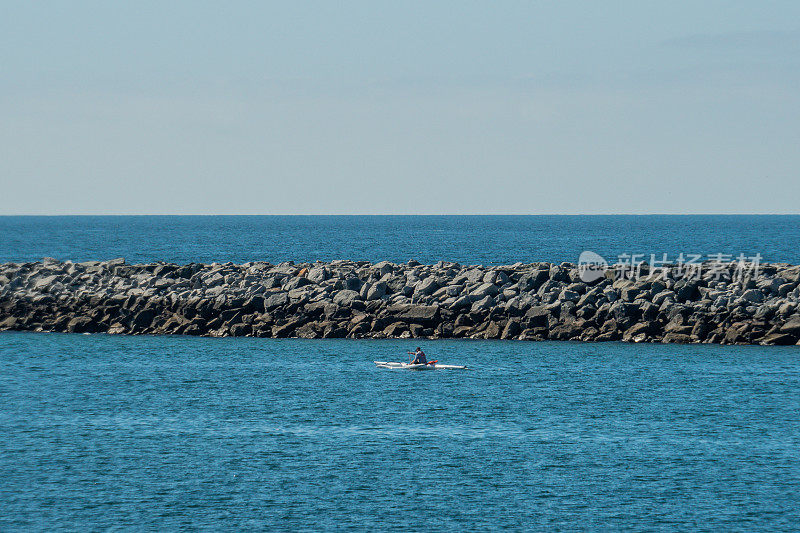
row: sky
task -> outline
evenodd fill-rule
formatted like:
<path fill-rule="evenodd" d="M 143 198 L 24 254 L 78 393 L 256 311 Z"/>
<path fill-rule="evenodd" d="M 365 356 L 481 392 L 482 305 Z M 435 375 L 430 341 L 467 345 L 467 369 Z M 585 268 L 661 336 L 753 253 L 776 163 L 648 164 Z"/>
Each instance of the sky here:
<path fill-rule="evenodd" d="M 116 2 L 98 1 L 0 2 L 0 214 L 441 214 L 800 213 L 800 1 L 489 1 L 207 2 L 202 1 Z"/>

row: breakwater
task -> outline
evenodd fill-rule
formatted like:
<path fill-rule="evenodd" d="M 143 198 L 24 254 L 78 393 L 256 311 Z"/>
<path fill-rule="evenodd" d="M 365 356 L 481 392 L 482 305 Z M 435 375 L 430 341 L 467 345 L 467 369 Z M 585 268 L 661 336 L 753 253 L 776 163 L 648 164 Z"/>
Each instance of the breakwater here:
<path fill-rule="evenodd" d="M 752 344 L 797 344 L 800 340 L 800 265 L 764 264 L 744 273 L 735 262 L 717 264 L 688 274 L 681 265 L 664 265 L 651 271 L 645 264 L 626 275 L 611 269 L 590 280 L 576 264 L 529 263 L 500 266 L 468 266 L 444 262 L 435 264 L 338 261 L 309 263 L 177 264 L 157 263 L 130 265 L 121 259 L 99 262 L 72 263 L 46 258 L 40 262 L 0 264 L 0 329 L 87 333 L 328 338 L 456 338 L 654 342 Z"/>

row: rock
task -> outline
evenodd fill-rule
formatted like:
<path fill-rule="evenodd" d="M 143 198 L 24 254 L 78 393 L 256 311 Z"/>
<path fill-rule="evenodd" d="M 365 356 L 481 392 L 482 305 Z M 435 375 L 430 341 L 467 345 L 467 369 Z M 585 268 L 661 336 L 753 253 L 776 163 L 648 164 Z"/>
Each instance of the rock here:
<path fill-rule="evenodd" d="M 330 277 L 330 273 L 327 268 L 321 266 L 317 266 L 310 269 L 306 275 L 307 279 L 312 283 L 319 284 L 329 279 Z"/>
<path fill-rule="evenodd" d="M 435 265 L 376 263 L 346 261 L 271 265 L 263 262 L 177 265 L 161 262 L 130 266 L 121 261 L 72 263 L 47 259 L 40 262 L 0 265 L 0 329 L 125 333 L 166 333 L 219 336 L 235 335 L 325 337 L 381 337 L 389 326 L 399 322 L 395 336 L 555 339 L 655 341 L 788 344 L 799 337 L 800 266 L 765 264 L 761 272 L 740 283 L 732 281 L 732 267 L 717 278 L 686 279 L 674 270 L 660 279 L 598 279 L 592 284 L 580 282 L 575 264 L 519 264 L 501 267 L 467 267 L 441 261 Z"/>
<path fill-rule="evenodd" d="M 444 288 L 445 290 L 445 294 L 452 297 L 456 297 L 460 295 L 463 289 L 464 288 L 460 285 L 449 285 Z"/>
<path fill-rule="evenodd" d="M 778 290 L 777 291 L 779 297 L 784 298 L 794 289 L 796 285 L 793 283 L 786 283 L 784 284 L 779 286 Z"/>
<path fill-rule="evenodd" d="M 564 301 L 576 302 L 580 299 L 580 295 L 578 292 L 567 289 L 564 289 L 559 296 L 559 300 Z"/>
<path fill-rule="evenodd" d="M 277 292 L 279 293 L 274 293 L 266 298 L 265 297 L 264 304 L 265 311 L 269 311 L 276 308 L 284 306 L 288 304 L 289 298 L 287 292 Z"/>
<path fill-rule="evenodd" d="M 760 290 L 756 289 L 752 289 L 745 291 L 742 295 L 743 299 L 749 302 L 756 303 L 760 303 L 764 301 L 764 295 Z"/>
<path fill-rule="evenodd" d="M 451 309 L 456 310 L 467 308 L 472 306 L 473 302 L 473 298 L 468 295 L 457 298 L 450 306 Z"/>
<path fill-rule="evenodd" d="M 499 338 L 501 334 L 501 330 L 499 325 L 495 321 L 490 321 L 485 330 L 484 331 L 484 339 L 495 339 Z"/>
<path fill-rule="evenodd" d="M 292 278 L 283 285 L 283 290 L 288 292 L 313 283 L 305 277 L 296 276 Z"/>
<path fill-rule="evenodd" d="M 392 273 L 394 269 L 394 265 L 387 261 L 383 261 L 373 265 L 373 269 L 378 272 L 381 277 L 386 275 Z"/>
<path fill-rule="evenodd" d="M 97 330 L 96 326 L 90 318 L 86 317 L 75 317 L 70 320 L 67 325 L 66 331 L 71 333 L 75 333 L 96 332 Z"/>
<path fill-rule="evenodd" d="M 798 341 L 798 337 L 793 335 L 782 333 L 776 333 L 767 334 L 761 341 L 761 344 L 770 345 L 795 345 Z"/>
<path fill-rule="evenodd" d="M 494 299 L 490 296 L 485 296 L 484 298 L 473 303 L 471 308 L 471 312 L 477 313 L 490 310 L 495 304 Z"/>
<path fill-rule="evenodd" d="M 403 333 L 408 331 L 408 326 L 405 322 L 398 321 L 391 324 L 385 328 L 383 332 L 386 336 L 391 337 L 399 337 Z"/>
<path fill-rule="evenodd" d="M 780 333 L 800 337 L 800 316 L 796 315 L 792 317 L 780 327 Z"/>
<path fill-rule="evenodd" d="M 549 279 L 556 282 L 566 282 L 570 281 L 569 276 L 569 271 L 561 265 L 551 265 L 549 271 Z"/>
<path fill-rule="evenodd" d="M 361 299 L 360 293 L 354 290 L 345 289 L 336 293 L 336 294 L 333 298 L 333 303 L 343 307 L 351 307 L 355 301 L 357 301 Z"/>
<path fill-rule="evenodd" d="M 695 281 L 689 281 L 679 288 L 677 292 L 677 296 L 678 300 L 684 302 L 693 300 L 698 295 L 697 284 Z"/>
<path fill-rule="evenodd" d="M 519 279 L 518 284 L 521 291 L 535 291 L 539 289 L 545 281 L 549 280 L 549 270 L 537 270 L 531 273 L 525 274 Z"/>
<path fill-rule="evenodd" d="M 0 321 L 0 331 L 17 329 L 18 327 L 22 326 L 22 321 L 16 317 L 7 317 Z"/>
<path fill-rule="evenodd" d="M 501 334 L 501 339 L 510 339 L 514 338 L 521 333 L 522 329 L 520 321 L 516 319 L 510 319 L 507 323 L 503 330 Z"/>
<path fill-rule="evenodd" d="M 471 292 L 471 296 L 477 299 L 481 299 L 488 296 L 494 296 L 498 294 L 500 290 L 497 286 L 491 283 L 483 283 Z"/>
<path fill-rule="evenodd" d="M 647 322 L 639 322 L 627 329 L 623 335 L 622 340 L 627 342 L 634 341 L 638 342 L 637 339 L 641 340 L 654 333 L 656 329 L 653 323 Z"/>
<path fill-rule="evenodd" d="M 363 281 L 357 277 L 353 276 L 345 279 L 344 284 L 345 289 L 356 292 L 360 291 Z"/>
<path fill-rule="evenodd" d="M 412 324 L 409 324 L 408 329 L 412 336 L 412 337 L 416 338 L 423 337 L 425 329 L 422 325 L 418 324 Z"/>
<path fill-rule="evenodd" d="M 525 321 L 529 328 L 545 327 L 548 325 L 548 321 L 550 314 L 546 308 L 542 306 L 535 306 L 528 310 L 524 316 Z"/>
<path fill-rule="evenodd" d="M 426 326 L 435 326 L 439 317 L 440 308 L 437 306 L 411 305 L 400 305 L 398 306 L 392 306 L 386 310 L 393 316 L 403 321 L 410 323 L 414 323 Z"/>
<path fill-rule="evenodd" d="M 366 296 L 366 300 L 369 301 L 378 300 L 385 296 L 387 291 L 387 283 L 379 281 L 371 286 L 367 292 Z"/>
<path fill-rule="evenodd" d="M 430 295 L 434 293 L 439 287 L 437 280 L 433 277 L 429 277 L 417 283 L 413 292 L 418 295 Z"/>
<path fill-rule="evenodd" d="M 623 301 L 629 302 L 633 302 L 636 298 L 642 291 L 638 288 L 630 286 L 620 289 L 620 296 Z"/>
<path fill-rule="evenodd" d="M 725 332 L 724 337 L 725 342 L 729 344 L 734 344 L 746 341 L 747 337 L 747 324 L 743 323 L 734 323 L 729 326 Z"/>
<path fill-rule="evenodd" d="M 577 339 L 582 334 L 582 325 L 581 321 L 567 320 L 569 321 L 559 322 L 549 330 L 549 338 L 556 340 L 566 340 Z"/>
<path fill-rule="evenodd" d="M 671 343 L 688 344 L 692 342 L 690 334 L 681 333 L 675 332 L 669 332 L 664 335 L 662 342 L 667 343 Z"/>
<path fill-rule="evenodd" d="M 144 309 L 135 316 L 131 322 L 131 326 L 135 329 L 139 330 L 148 328 L 152 322 L 155 317 L 155 312 L 151 309 Z"/>
<path fill-rule="evenodd" d="M 249 335 L 252 329 L 250 325 L 239 323 L 229 326 L 229 332 L 230 336 L 244 336 Z"/>
<path fill-rule="evenodd" d="M 291 320 L 286 323 L 281 325 L 277 325 L 272 327 L 272 338 L 283 338 L 290 337 L 295 330 L 298 326 L 302 325 L 302 320 Z"/>

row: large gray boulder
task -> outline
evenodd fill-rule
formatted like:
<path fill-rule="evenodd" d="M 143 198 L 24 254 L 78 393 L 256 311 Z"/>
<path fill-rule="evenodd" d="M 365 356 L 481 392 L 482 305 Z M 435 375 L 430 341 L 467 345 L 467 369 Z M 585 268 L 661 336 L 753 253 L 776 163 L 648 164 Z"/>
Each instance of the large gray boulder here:
<path fill-rule="evenodd" d="M 800 338 L 800 316 L 796 315 L 792 317 L 779 328 L 781 333 L 793 335 Z"/>
<path fill-rule="evenodd" d="M 267 311 L 283 306 L 287 304 L 289 300 L 288 294 L 285 292 L 278 292 L 270 295 L 264 301 L 264 307 Z"/>
<path fill-rule="evenodd" d="M 481 299 L 487 296 L 494 296 L 498 294 L 500 290 L 497 286 L 491 283 L 483 283 L 471 291 L 471 294 L 473 297 Z"/>
<path fill-rule="evenodd" d="M 358 291 L 345 289 L 336 293 L 333 299 L 333 303 L 343 307 L 351 307 L 354 301 L 359 301 L 362 299 Z"/>
<path fill-rule="evenodd" d="M 742 294 L 743 299 L 749 302 L 756 303 L 760 303 L 764 301 L 764 294 L 761 290 L 755 289 L 749 289 Z"/>
<path fill-rule="evenodd" d="M 321 266 L 317 266 L 310 269 L 307 274 L 307 279 L 312 282 L 318 284 L 330 278 L 330 274 L 327 268 Z"/>
<path fill-rule="evenodd" d="M 488 295 L 483 298 L 473 303 L 471 308 L 471 312 L 484 312 L 490 310 L 495 304 L 495 299 L 491 296 Z"/>
<path fill-rule="evenodd" d="M 430 306 L 409 304 L 411 305 L 393 305 L 386 309 L 388 315 L 408 323 L 415 323 L 427 326 L 435 326 L 439 316 L 440 310 L 439 306 L 434 305 Z"/>
<path fill-rule="evenodd" d="M 439 287 L 437 280 L 432 276 L 430 276 L 417 283 L 415 286 L 414 293 L 416 295 L 420 295 L 425 296 L 433 294 Z"/>
<path fill-rule="evenodd" d="M 392 273 L 394 269 L 394 265 L 386 260 L 381 262 L 377 263 L 372 266 L 373 270 L 377 271 L 381 277 L 388 274 Z"/>
<path fill-rule="evenodd" d="M 387 284 L 380 281 L 372 285 L 371 285 L 367 292 L 366 297 L 367 301 L 379 300 L 386 294 L 387 288 Z"/>

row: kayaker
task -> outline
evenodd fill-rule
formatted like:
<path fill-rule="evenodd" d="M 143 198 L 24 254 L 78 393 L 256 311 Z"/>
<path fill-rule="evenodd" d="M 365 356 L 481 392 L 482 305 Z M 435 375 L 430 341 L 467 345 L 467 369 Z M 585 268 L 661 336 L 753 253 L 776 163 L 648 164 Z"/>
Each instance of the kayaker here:
<path fill-rule="evenodd" d="M 417 347 L 415 352 L 406 352 L 411 355 L 415 355 L 415 359 L 410 364 L 427 364 L 427 359 L 425 354 L 420 347 Z"/>

